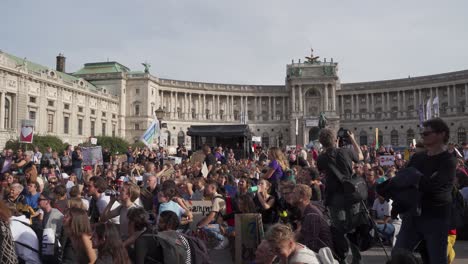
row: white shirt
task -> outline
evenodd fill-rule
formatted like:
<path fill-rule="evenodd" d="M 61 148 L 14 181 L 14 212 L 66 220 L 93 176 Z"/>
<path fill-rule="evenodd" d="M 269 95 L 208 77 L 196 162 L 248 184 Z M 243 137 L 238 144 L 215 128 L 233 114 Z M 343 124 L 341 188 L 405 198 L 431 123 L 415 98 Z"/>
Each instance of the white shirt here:
<path fill-rule="evenodd" d="M 373 205 L 372 210 L 376 211 L 376 215 L 377 219 L 384 219 L 386 215 L 387 216 L 391 216 L 391 210 L 392 208 L 390 199 L 389 202 L 385 201 L 382 203 L 381 204 L 378 198 L 376 198 Z"/>
<path fill-rule="evenodd" d="M 99 214 L 102 215 L 102 214 L 104 211 L 104 210 L 110 201 L 110 196 L 106 196 L 105 193 L 102 193 L 100 197 L 97 199 L 96 204 L 98 208 Z M 120 221 L 119 216 L 118 216 L 111 219 L 110 220 L 112 223 L 116 224 L 120 224 Z M 116 201 L 112 206 L 111 211 L 121 205 Z"/>
<path fill-rule="evenodd" d="M 27 263 L 40 264 L 41 262 L 38 253 L 34 251 L 19 244 L 19 243 L 25 244 L 39 251 L 39 242 L 36 234 L 32 228 L 25 226 L 28 225 L 29 227 L 29 220 L 23 215 L 17 217 L 13 216 L 10 219 L 10 228 L 12 233 L 13 241 L 20 242 L 15 244 L 16 252 L 18 256 L 23 259 Z"/>

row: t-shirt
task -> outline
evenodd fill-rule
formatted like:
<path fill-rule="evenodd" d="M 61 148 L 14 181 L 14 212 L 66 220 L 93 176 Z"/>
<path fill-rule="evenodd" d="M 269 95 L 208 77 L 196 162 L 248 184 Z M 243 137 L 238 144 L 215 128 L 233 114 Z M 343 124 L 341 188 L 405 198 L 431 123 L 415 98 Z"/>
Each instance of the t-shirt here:
<path fill-rule="evenodd" d="M 377 199 L 376 200 L 375 198 L 373 205 L 372 210 L 376 211 L 376 215 L 377 219 L 384 219 L 386 215 L 387 216 L 391 216 L 391 211 L 392 207 L 391 206 L 391 199 L 390 202 L 384 201 L 382 204 L 377 197 Z"/>
<path fill-rule="evenodd" d="M 269 165 L 270 168 L 273 169 L 274 169 L 274 171 L 272 175 L 269 179 L 270 181 L 274 181 L 279 180 L 281 179 L 283 175 L 283 171 L 281 166 L 280 165 L 276 160 L 272 160 Z"/>
<path fill-rule="evenodd" d="M 170 201 L 165 203 L 161 203 L 159 206 L 159 216 L 162 212 L 167 211 L 171 211 L 175 213 L 178 217 L 180 222 L 181 218 L 181 216 L 185 214 L 185 210 L 177 203 L 171 200 Z"/>
<path fill-rule="evenodd" d="M 80 159 L 78 154 L 75 150 L 73 153 L 72 151 L 72 168 L 75 169 L 81 168 L 82 164 L 82 159 Z"/>
<path fill-rule="evenodd" d="M 302 248 L 298 250 L 297 249 L 293 256 L 292 254 L 288 259 L 288 263 L 292 264 L 296 263 L 313 264 L 320 264 L 319 260 L 317 258 L 315 253 L 314 252 L 303 245 L 298 243 Z"/>
<path fill-rule="evenodd" d="M 211 165 L 213 165 L 213 166 L 217 163 L 216 158 L 212 153 L 210 153 L 207 155 L 206 156 L 205 160 L 207 167 Z"/>
<path fill-rule="evenodd" d="M 212 200 L 213 205 L 212 208 L 212 212 L 221 213 L 222 215 L 225 214 L 226 210 L 226 203 L 222 196 L 215 192 L 214 197 Z"/>
<path fill-rule="evenodd" d="M 28 194 L 25 196 L 26 204 L 30 206 L 32 207 L 30 208 L 37 209 L 38 207 L 38 200 L 40 196 L 40 193 L 36 193 L 35 195 Z"/>

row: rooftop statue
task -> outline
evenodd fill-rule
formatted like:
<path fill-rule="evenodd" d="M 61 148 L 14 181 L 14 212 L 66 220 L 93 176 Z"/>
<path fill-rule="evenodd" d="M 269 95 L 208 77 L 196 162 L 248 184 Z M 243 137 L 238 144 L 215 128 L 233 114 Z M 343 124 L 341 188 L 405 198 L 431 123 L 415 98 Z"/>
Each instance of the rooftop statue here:
<path fill-rule="evenodd" d="M 152 65 L 147 62 L 141 64 L 144 66 L 144 71 L 145 73 L 149 73 L 149 69 L 151 66 Z"/>
<path fill-rule="evenodd" d="M 305 63 L 310 64 L 317 64 L 319 63 L 318 59 L 321 57 L 317 56 L 314 57 L 313 53 L 313 49 L 311 47 L 311 54 L 310 56 L 306 56 L 305 59 L 306 59 Z"/>

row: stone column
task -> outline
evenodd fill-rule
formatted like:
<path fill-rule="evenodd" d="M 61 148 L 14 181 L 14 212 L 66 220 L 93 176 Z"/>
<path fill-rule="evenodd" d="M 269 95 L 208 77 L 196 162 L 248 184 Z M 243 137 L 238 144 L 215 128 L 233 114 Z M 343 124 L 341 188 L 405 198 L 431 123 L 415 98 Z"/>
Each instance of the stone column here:
<path fill-rule="evenodd" d="M 271 121 L 272 120 L 272 116 L 271 111 L 272 113 L 271 102 L 271 96 L 269 96 L 268 99 L 268 121 Z"/>
<path fill-rule="evenodd" d="M 407 110 L 406 95 L 406 91 L 402 91 L 402 107 L 401 111 L 403 112 L 403 117 L 407 117 L 408 109 Z"/>
<path fill-rule="evenodd" d="M 276 111 L 276 97 L 273 97 L 273 120 L 275 121 L 277 120 Z"/>
<path fill-rule="evenodd" d="M 4 123 L 5 117 L 5 92 L 2 92 L 0 98 L 0 129 L 5 129 Z M 36 120 L 38 116 L 39 118 L 39 113 L 36 113 Z M 11 108 L 11 105 L 10 103 L 10 107 Z M 10 111 L 12 110 L 10 109 Z"/>
<path fill-rule="evenodd" d="M 217 98 L 217 106 L 216 119 L 221 120 L 220 118 L 221 108 L 220 95 L 218 95 Z"/>
<path fill-rule="evenodd" d="M 465 88 L 464 86 L 465 92 L 465 113 L 468 113 L 468 84 L 465 84 Z"/>
<path fill-rule="evenodd" d="M 369 95 L 370 94 L 366 93 L 366 111 L 369 112 L 370 112 L 369 109 L 370 111 L 369 106 Z"/>
<path fill-rule="evenodd" d="M 178 110 L 179 106 L 178 97 L 178 92 L 176 92 L 175 95 L 175 109 L 174 107 L 175 117 L 176 115 L 177 119 L 180 119 L 180 116 L 178 116 Z M 182 112 L 182 109 L 180 106 L 181 110 Z"/>
<path fill-rule="evenodd" d="M 447 87 L 447 95 L 448 105 L 448 109 L 447 113 L 450 113 L 451 106 L 452 104 L 451 96 L 450 93 L 451 95 L 450 89 L 451 91 L 450 86 L 449 84 Z"/>
<path fill-rule="evenodd" d="M 282 97 L 282 111 L 283 115 L 282 116 L 282 120 L 286 120 L 286 105 L 285 100 L 286 102 L 286 97 Z"/>
<path fill-rule="evenodd" d="M 231 100 L 230 105 L 231 105 L 230 110 L 231 121 L 233 121 L 235 119 L 234 116 L 234 96 L 232 95 L 229 97 L 231 98 L 230 102 Z"/>
<path fill-rule="evenodd" d="M 295 86 L 293 86 L 295 85 L 291 86 L 292 94 L 291 98 L 292 102 L 292 107 L 291 109 L 292 113 L 295 113 L 296 111 L 295 93 Z"/>
<path fill-rule="evenodd" d="M 249 121 L 248 114 L 248 96 L 245 96 L 245 117 L 247 120 L 248 121 Z"/>
<path fill-rule="evenodd" d="M 303 113 L 304 110 L 303 105 L 303 100 L 302 85 L 299 85 L 299 91 L 298 95 L 299 105 L 299 112 Z"/>
<path fill-rule="evenodd" d="M 198 94 L 197 106 L 196 111 L 197 120 L 201 120 L 202 119 L 201 112 L 201 94 Z"/>
<path fill-rule="evenodd" d="M 263 121 L 267 121 L 265 120 L 263 120 L 263 110 L 262 97 L 260 97 L 258 98 L 259 108 L 259 118 L 260 116 L 259 120 Z"/>
<path fill-rule="evenodd" d="M 207 111 L 206 104 L 206 94 L 203 94 L 203 110 L 202 117 L 203 115 L 203 120 L 206 120 L 206 109 Z"/>
<path fill-rule="evenodd" d="M 374 100 L 375 94 L 370 93 L 372 94 L 370 94 L 371 106 L 371 118 L 375 118 L 375 98 Z"/>
<path fill-rule="evenodd" d="M 329 101 L 327 100 L 329 100 L 328 96 L 330 95 L 328 95 L 329 85 L 327 84 L 325 84 L 324 95 L 324 111 L 329 111 L 329 107 L 328 103 Z"/>
<path fill-rule="evenodd" d="M 344 107 L 344 102 L 345 98 L 344 100 L 344 95 L 342 95 L 338 98 L 340 98 L 340 111 L 341 115 L 344 115 L 345 112 L 343 111 L 345 110 Z M 343 118 L 342 116 L 341 118 Z"/>
<path fill-rule="evenodd" d="M 418 110 L 417 98 L 417 94 L 416 90 L 413 90 L 413 102 L 415 111 L 417 108 Z"/>
<path fill-rule="evenodd" d="M 331 87 L 332 99 L 332 109 L 330 110 L 335 111 L 336 111 L 336 86 L 332 85 Z"/>
<path fill-rule="evenodd" d="M 354 112 L 355 114 L 355 109 L 353 108 L 355 108 L 354 104 L 355 106 L 354 101 L 354 96 L 353 94 L 349 95 L 351 96 L 351 117 L 352 119 Z"/>
<path fill-rule="evenodd" d="M 452 109 L 453 113 L 457 113 L 458 109 L 457 110 L 458 106 L 458 99 L 456 91 L 456 86 L 454 83 L 453 88 L 453 98 L 452 105 L 453 105 Z"/>

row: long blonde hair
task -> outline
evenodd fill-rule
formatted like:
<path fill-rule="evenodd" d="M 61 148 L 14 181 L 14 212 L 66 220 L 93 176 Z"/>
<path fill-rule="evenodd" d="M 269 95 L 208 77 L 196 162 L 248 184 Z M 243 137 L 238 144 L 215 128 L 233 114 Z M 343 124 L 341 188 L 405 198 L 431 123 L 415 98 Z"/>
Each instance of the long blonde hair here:
<path fill-rule="evenodd" d="M 269 150 L 271 157 L 278 162 L 278 163 L 281 167 L 283 171 L 287 170 L 289 166 L 287 161 L 286 158 L 281 150 L 277 147 L 271 147 Z"/>

